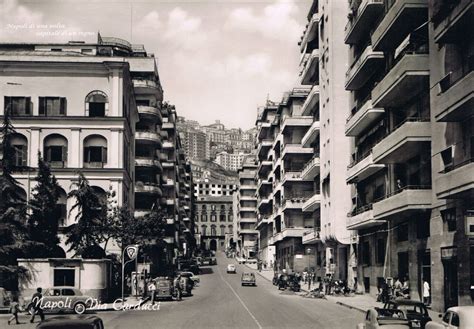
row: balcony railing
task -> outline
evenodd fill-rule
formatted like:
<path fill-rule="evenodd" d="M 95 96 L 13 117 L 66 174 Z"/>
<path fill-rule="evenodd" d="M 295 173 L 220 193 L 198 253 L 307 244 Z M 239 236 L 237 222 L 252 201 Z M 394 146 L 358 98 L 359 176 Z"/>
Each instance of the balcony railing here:
<path fill-rule="evenodd" d="M 432 186 L 430 185 L 408 185 L 401 187 L 396 190 L 381 197 L 376 199 L 374 199 L 373 203 L 375 203 L 389 198 L 406 190 L 428 190 L 432 188 Z"/>
<path fill-rule="evenodd" d="M 440 173 L 447 173 L 471 163 L 474 162 L 474 157 L 470 157 L 472 158 L 461 160 L 463 161 L 455 162 L 454 162 L 444 168 Z"/>
<path fill-rule="evenodd" d="M 474 70 L 474 55 L 469 56 L 469 57 L 467 66 L 459 68 L 458 70 L 452 71 L 451 71 L 447 74 L 439 81 L 440 93 L 444 93 L 445 92 L 463 78 L 467 75 Z"/>
<path fill-rule="evenodd" d="M 406 119 L 401 122 L 397 125 L 385 135 L 380 139 L 384 139 L 388 136 L 393 133 L 398 129 L 403 126 L 406 122 L 430 122 L 430 118 L 428 117 L 407 117 Z"/>
<path fill-rule="evenodd" d="M 347 214 L 348 217 L 352 217 L 364 212 L 365 212 L 369 210 L 373 209 L 373 205 L 374 204 L 370 203 L 369 204 L 362 206 L 357 207 L 352 211 Z"/>
<path fill-rule="evenodd" d="M 351 109 L 351 113 L 347 119 L 346 118 L 346 123 L 348 123 L 351 119 L 371 98 L 371 94 L 370 93 L 362 100 L 357 102 L 357 104 Z"/>

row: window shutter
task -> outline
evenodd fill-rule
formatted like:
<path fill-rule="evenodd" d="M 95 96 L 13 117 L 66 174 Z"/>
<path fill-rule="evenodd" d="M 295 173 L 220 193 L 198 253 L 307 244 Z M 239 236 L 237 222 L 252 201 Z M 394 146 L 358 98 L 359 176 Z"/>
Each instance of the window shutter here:
<path fill-rule="evenodd" d="M 62 115 L 66 115 L 67 111 L 67 99 L 65 97 L 61 97 L 63 98 L 60 98 L 60 107 L 59 114 Z"/>
<path fill-rule="evenodd" d="M 83 161 L 84 163 L 88 163 L 89 161 L 88 159 L 89 149 L 88 147 L 84 147 Z"/>
<path fill-rule="evenodd" d="M 43 97 L 39 97 L 39 115 L 45 115 L 45 98 Z"/>
<path fill-rule="evenodd" d="M 64 163 L 67 162 L 67 146 L 62 146 L 62 160 Z"/>
<path fill-rule="evenodd" d="M 102 147 L 102 163 L 107 163 L 107 147 Z"/>
<path fill-rule="evenodd" d="M 50 162 L 51 160 L 51 147 L 45 147 L 45 157 L 47 162 Z"/>
<path fill-rule="evenodd" d="M 25 114 L 30 115 L 32 115 L 32 108 L 31 97 L 26 97 L 25 100 L 26 104 L 25 105 Z"/>
<path fill-rule="evenodd" d="M 27 146 L 22 146 L 20 151 L 22 154 L 22 166 L 27 166 L 27 156 L 28 158 Z"/>

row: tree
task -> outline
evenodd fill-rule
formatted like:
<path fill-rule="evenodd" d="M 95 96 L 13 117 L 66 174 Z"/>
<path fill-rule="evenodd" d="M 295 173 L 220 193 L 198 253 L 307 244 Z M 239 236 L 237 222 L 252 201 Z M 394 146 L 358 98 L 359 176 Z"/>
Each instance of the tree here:
<path fill-rule="evenodd" d="M 31 213 L 28 219 L 28 224 L 30 239 L 41 244 L 41 247 L 36 249 L 34 253 L 34 257 L 52 257 L 56 256 L 55 251 L 59 243 L 58 232 L 58 224 L 61 214 L 58 210 L 57 202 L 58 202 L 60 188 L 55 176 L 51 172 L 48 163 L 43 160 L 40 153 L 38 153 L 38 172 L 35 178 L 37 183 L 33 190 L 33 195 L 29 205 Z"/>
<path fill-rule="evenodd" d="M 2 128 L 2 135 L 1 150 L 2 156 L 0 172 L 0 275 L 4 287 L 8 289 L 16 289 L 16 278 L 26 273 L 25 269 L 18 266 L 17 259 L 25 256 L 24 251 L 30 244 L 26 238 L 27 234 L 25 222 L 26 214 L 26 205 L 23 195 L 23 191 L 19 183 L 13 176 L 13 172 L 17 169 L 15 161 L 15 149 L 11 143 L 12 136 L 15 134 L 15 130 L 10 120 L 10 114 L 8 108 L 4 112 Z"/>
<path fill-rule="evenodd" d="M 106 219 L 106 208 L 97 194 L 90 185 L 83 173 L 79 173 L 78 180 L 75 184 L 77 188 L 68 193 L 68 198 L 75 198 L 76 202 L 72 207 L 70 213 L 77 208 L 76 223 L 67 227 L 66 232 L 67 239 L 66 244 L 70 245 L 69 251 L 74 250 L 77 256 L 81 254 L 88 248 L 93 247 L 97 247 L 104 241 L 103 236 L 103 226 Z"/>

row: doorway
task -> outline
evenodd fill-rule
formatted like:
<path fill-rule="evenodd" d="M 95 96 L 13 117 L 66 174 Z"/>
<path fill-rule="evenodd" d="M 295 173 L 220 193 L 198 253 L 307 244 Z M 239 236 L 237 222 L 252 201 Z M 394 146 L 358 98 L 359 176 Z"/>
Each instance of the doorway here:
<path fill-rule="evenodd" d="M 211 241 L 210 239 L 210 250 L 215 251 L 217 250 L 217 244 L 216 240 L 212 239 Z"/>
<path fill-rule="evenodd" d="M 409 276 L 409 257 L 408 252 L 399 252 L 398 255 L 398 277 L 401 279 L 408 278 Z"/>
<path fill-rule="evenodd" d="M 444 298 L 445 304 L 444 306 L 446 310 L 450 307 L 458 305 L 458 283 L 457 258 L 451 258 L 443 261 L 444 273 Z"/>

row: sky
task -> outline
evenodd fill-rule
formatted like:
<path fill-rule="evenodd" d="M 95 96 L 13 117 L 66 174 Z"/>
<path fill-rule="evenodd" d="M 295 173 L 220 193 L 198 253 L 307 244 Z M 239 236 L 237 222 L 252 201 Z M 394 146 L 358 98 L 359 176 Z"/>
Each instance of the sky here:
<path fill-rule="evenodd" d="M 207 124 L 219 120 L 227 126 L 247 129 L 254 126 L 258 107 L 265 104 L 266 99 L 280 100 L 284 92 L 298 85 L 298 68 L 300 57 L 298 42 L 305 28 L 306 16 L 312 0 L 239 0 L 176 1 L 166 0 L 115 1 L 101 0 L 28 0 L 0 0 L 0 42 L 62 42 L 70 40 L 96 42 L 98 30 L 102 36 L 114 36 L 139 44 L 144 44 L 148 52 L 155 54 L 165 99 L 176 106 L 178 115 Z"/>

